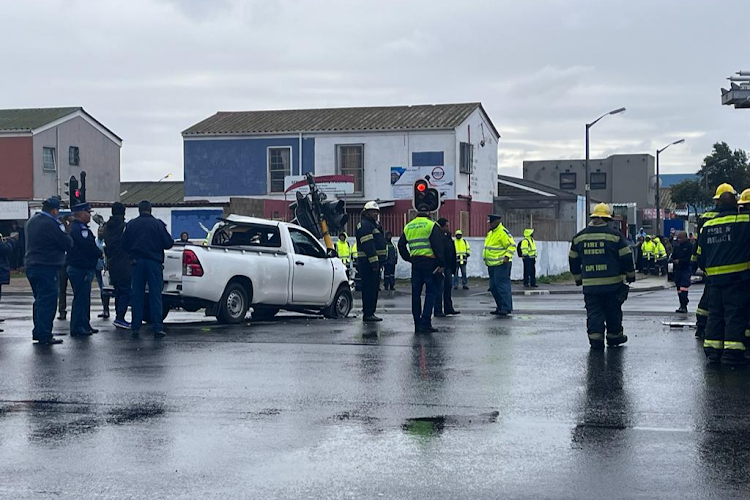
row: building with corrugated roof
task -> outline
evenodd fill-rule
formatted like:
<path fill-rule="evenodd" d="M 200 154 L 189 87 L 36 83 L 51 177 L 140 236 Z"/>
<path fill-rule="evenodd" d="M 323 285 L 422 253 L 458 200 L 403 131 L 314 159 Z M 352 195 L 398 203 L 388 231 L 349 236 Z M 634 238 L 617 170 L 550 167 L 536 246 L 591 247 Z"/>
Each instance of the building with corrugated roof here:
<path fill-rule="evenodd" d="M 308 172 L 321 176 L 339 176 L 349 183 L 348 189 L 336 195 L 346 200 L 349 212 L 359 212 L 367 200 L 378 200 L 383 208 L 381 214 L 386 230 L 401 231 L 411 208 L 413 180 L 429 174 L 432 185 L 443 193 L 446 201 L 439 215 L 448 218 L 454 226 L 472 234 L 484 234 L 486 230 L 486 215 L 490 213 L 496 188 L 499 134 L 480 102 L 455 104 L 232 112 L 220 112 L 183 131 L 184 157 L 185 201 L 202 200 L 226 202 L 233 198 L 253 198 L 263 200 L 263 216 L 276 219 L 288 218 L 287 206 L 295 198 L 289 194 L 290 186 Z"/>

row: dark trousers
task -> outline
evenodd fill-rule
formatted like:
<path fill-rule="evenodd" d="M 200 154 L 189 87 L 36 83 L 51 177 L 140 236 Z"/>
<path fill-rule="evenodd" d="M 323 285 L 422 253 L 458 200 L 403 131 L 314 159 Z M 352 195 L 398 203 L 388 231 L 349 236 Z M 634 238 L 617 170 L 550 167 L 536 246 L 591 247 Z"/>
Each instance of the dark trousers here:
<path fill-rule="evenodd" d="M 455 274 L 453 276 L 453 287 L 456 288 L 458 287 L 459 270 L 461 275 L 462 286 L 465 287 L 468 285 L 467 264 L 466 262 L 462 263 L 458 262 L 456 266 Z"/>
<path fill-rule="evenodd" d="M 61 315 L 67 313 L 67 286 L 68 282 L 67 267 L 65 265 L 60 268 L 58 278 L 58 310 Z"/>
<path fill-rule="evenodd" d="M 90 318 L 91 290 L 92 282 L 94 274 L 94 270 L 67 266 L 67 272 L 73 291 L 73 297 L 70 328 L 71 334 L 86 334 L 91 331 Z"/>
<path fill-rule="evenodd" d="M 361 288 L 363 307 L 363 313 L 365 317 L 374 315 L 377 307 L 380 283 L 380 272 L 375 270 L 368 264 L 363 263 L 358 266 L 359 274 L 361 278 Z"/>
<path fill-rule="evenodd" d="M 706 327 L 709 316 L 709 306 L 710 286 L 706 285 L 696 310 L 696 337 L 704 338 L 705 336 Z"/>
<path fill-rule="evenodd" d="M 615 340 L 623 336 L 622 317 L 622 305 L 627 298 L 629 290 L 628 285 L 622 284 L 620 289 L 612 292 L 602 293 L 584 293 L 584 298 L 587 315 L 587 331 L 590 342 L 603 342 L 605 338 L 605 332 L 608 341 Z"/>
<path fill-rule="evenodd" d="M 55 315 L 55 311 L 58 294 L 59 269 L 55 267 L 34 266 L 26 268 L 26 275 L 31 286 L 34 297 L 33 310 L 33 321 L 34 323 L 33 334 L 33 340 L 47 340 L 52 338 L 52 329 Z"/>
<path fill-rule="evenodd" d="M 513 308 L 512 301 L 512 293 L 510 277 L 511 271 L 511 263 L 510 262 L 497 266 L 488 266 L 490 291 L 496 303 L 496 309 L 500 312 L 507 313 L 511 313 Z"/>
<path fill-rule="evenodd" d="M 149 293 L 148 292 L 151 325 L 154 332 L 163 332 L 162 305 L 163 277 L 163 265 L 159 262 L 147 259 L 138 259 L 134 264 L 131 283 L 132 315 L 132 332 L 137 333 L 141 326 L 144 316 L 146 285 L 148 285 Z"/>
<path fill-rule="evenodd" d="M 436 280 L 438 288 L 434 308 L 434 314 L 450 313 L 454 312 L 454 309 L 452 299 L 452 289 L 453 277 L 452 273 L 445 271 L 444 278 L 441 280 L 436 274 Z"/>
<path fill-rule="evenodd" d="M 131 282 L 129 278 L 118 282 L 113 282 L 114 291 L 115 307 L 116 319 L 119 320 L 124 321 L 130 303 L 131 295 Z"/>
<path fill-rule="evenodd" d="M 680 307 L 684 307 L 686 308 L 689 302 L 688 297 L 689 288 L 691 284 L 691 278 L 692 272 L 688 269 L 678 269 L 674 271 L 674 277 L 675 285 L 677 290 Z"/>
<path fill-rule="evenodd" d="M 741 281 L 722 285 L 707 285 L 711 289 L 709 295 L 709 313 L 704 342 L 704 351 L 709 358 L 728 357 L 735 357 L 740 358 L 744 357 L 745 345 L 745 331 L 748 325 L 750 298 L 747 293 L 748 281 Z"/>
<path fill-rule="evenodd" d="M 526 257 L 522 259 L 524 268 L 523 272 L 524 286 L 536 286 L 536 268 L 535 270 L 536 258 L 531 258 Z"/>
<path fill-rule="evenodd" d="M 390 288 L 392 291 L 395 287 L 395 274 L 396 264 L 384 264 L 384 287 L 386 290 Z"/>
<path fill-rule="evenodd" d="M 431 328 L 431 319 L 436 300 L 438 293 L 439 283 L 443 282 L 443 275 L 435 274 L 433 269 L 426 267 L 417 267 L 413 265 L 411 278 L 412 292 L 412 311 L 415 327 L 419 329 L 426 329 Z M 423 288 L 425 291 L 425 297 L 424 304 L 422 304 L 421 297 Z"/>
<path fill-rule="evenodd" d="M 96 270 L 95 275 L 96 279 L 100 293 L 100 297 L 102 302 L 103 310 L 108 311 L 109 309 L 110 297 L 104 294 L 104 289 L 103 282 L 102 271 Z"/>

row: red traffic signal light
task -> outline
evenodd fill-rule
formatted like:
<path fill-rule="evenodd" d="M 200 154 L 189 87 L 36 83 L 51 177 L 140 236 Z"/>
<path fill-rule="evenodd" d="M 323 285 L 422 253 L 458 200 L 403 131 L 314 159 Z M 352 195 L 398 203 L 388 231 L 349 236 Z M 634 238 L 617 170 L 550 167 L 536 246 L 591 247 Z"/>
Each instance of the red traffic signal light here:
<path fill-rule="evenodd" d="M 418 191 L 423 192 L 427 189 L 426 183 L 422 182 L 418 182 L 416 187 Z"/>
<path fill-rule="evenodd" d="M 435 189 L 430 187 L 429 182 L 425 179 L 419 179 L 414 183 L 413 202 L 414 209 L 420 212 L 433 212 L 439 209 L 440 203 L 440 193 Z"/>

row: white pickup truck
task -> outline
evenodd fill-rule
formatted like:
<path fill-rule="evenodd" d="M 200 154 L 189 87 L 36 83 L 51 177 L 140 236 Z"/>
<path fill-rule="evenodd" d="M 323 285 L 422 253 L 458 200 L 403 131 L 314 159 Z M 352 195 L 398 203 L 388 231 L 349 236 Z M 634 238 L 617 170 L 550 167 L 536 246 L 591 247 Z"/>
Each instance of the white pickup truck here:
<path fill-rule="evenodd" d="M 221 323 L 238 323 L 243 321 L 252 306 L 252 319 L 269 319 L 281 309 L 323 315 L 330 318 L 345 318 L 352 309 L 353 300 L 345 268 L 341 260 L 330 255 L 322 244 L 303 228 L 292 224 L 242 216 L 232 215 L 219 221 L 210 231 L 203 245 L 177 245 L 165 253 L 163 303 L 165 316 L 170 308 L 181 308 L 190 312 L 205 308 L 206 314 L 216 316 Z"/>

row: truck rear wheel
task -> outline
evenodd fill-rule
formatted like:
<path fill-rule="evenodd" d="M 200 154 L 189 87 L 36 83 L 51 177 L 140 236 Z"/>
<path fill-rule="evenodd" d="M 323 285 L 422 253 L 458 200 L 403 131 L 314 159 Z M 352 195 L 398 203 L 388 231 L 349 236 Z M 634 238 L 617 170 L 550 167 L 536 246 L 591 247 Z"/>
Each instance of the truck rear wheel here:
<path fill-rule="evenodd" d="M 244 321 L 249 308 L 249 303 L 247 291 L 240 283 L 232 282 L 227 287 L 218 306 L 218 311 L 217 318 L 220 323 L 231 324 L 237 324 Z"/>

